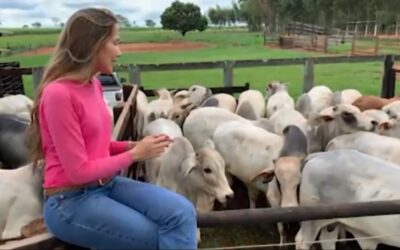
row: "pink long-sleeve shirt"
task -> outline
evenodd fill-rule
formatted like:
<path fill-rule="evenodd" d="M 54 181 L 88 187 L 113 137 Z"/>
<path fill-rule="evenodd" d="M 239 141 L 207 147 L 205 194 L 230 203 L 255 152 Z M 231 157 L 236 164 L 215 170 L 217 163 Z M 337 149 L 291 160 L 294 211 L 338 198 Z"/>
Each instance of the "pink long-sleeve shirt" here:
<path fill-rule="evenodd" d="M 111 141 L 111 119 L 102 95 L 101 83 L 95 78 L 88 84 L 82 84 L 73 80 L 57 80 L 47 85 L 44 89 L 39 105 L 39 120 L 45 164 L 44 175 L 44 188 L 55 187 L 64 187 L 74 185 L 83 184 L 114 175 L 119 171 L 131 165 L 133 161 L 133 157 L 127 149 L 127 142 Z"/>

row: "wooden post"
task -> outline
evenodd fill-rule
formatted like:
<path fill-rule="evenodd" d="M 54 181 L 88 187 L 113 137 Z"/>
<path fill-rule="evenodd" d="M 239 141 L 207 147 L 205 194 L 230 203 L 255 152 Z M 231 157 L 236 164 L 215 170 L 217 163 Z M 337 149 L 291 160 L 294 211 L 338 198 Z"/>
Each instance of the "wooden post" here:
<path fill-rule="evenodd" d="M 33 90 L 36 90 L 40 83 L 42 79 L 44 71 L 44 68 L 42 67 L 34 67 L 36 68 L 32 68 L 33 85 Z"/>
<path fill-rule="evenodd" d="M 356 34 L 353 34 L 352 39 L 352 43 L 351 54 L 354 55 L 355 54 L 355 50 L 356 48 L 355 47 L 356 43 L 355 45 Z"/>
<path fill-rule="evenodd" d="M 350 25 L 346 24 L 345 37 L 347 38 L 349 34 L 349 26 Z"/>
<path fill-rule="evenodd" d="M 328 35 L 325 35 L 324 38 L 324 53 L 328 53 L 328 48 L 329 44 L 328 46 L 329 40 L 329 39 Z"/>
<path fill-rule="evenodd" d="M 368 36 L 368 29 L 369 23 L 367 22 L 365 26 L 365 31 L 364 35 L 365 37 Z"/>
<path fill-rule="evenodd" d="M 374 53 L 376 56 L 379 52 L 379 36 L 375 36 L 375 44 Z"/>
<path fill-rule="evenodd" d="M 356 21 L 354 30 L 354 34 L 355 36 L 358 32 L 358 22 L 357 23 Z"/>
<path fill-rule="evenodd" d="M 375 24 L 374 31 L 374 36 L 377 36 L 378 34 L 378 24 Z"/>
<path fill-rule="evenodd" d="M 141 77 L 140 70 L 139 66 L 131 64 L 128 65 L 129 79 L 130 83 L 136 84 L 140 87 L 142 85 L 141 81 Z"/>
<path fill-rule="evenodd" d="M 314 85 L 314 61 L 310 58 L 309 58 L 305 61 L 304 70 L 304 76 L 303 89 L 303 93 L 305 93 L 309 91 Z"/>
<path fill-rule="evenodd" d="M 230 61 L 225 61 L 225 63 L 223 67 L 223 77 L 224 85 L 225 87 L 229 87 L 233 86 L 233 68 L 234 62 Z"/>
<path fill-rule="evenodd" d="M 398 36 L 399 34 L 399 21 L 396 22 L 395 35 Z"/>
<path fill-rule="evenodd" d="M 394 69 L 393 68 L 394 63 L 394 59 L 392 55 L 388 55 L 385 59 L 384 64 L 384 73 L 382 82 L 381 97 L 386 98 L 391 98 L 394 96 L 395 92 L 395 85 L 396 73 Z"/>

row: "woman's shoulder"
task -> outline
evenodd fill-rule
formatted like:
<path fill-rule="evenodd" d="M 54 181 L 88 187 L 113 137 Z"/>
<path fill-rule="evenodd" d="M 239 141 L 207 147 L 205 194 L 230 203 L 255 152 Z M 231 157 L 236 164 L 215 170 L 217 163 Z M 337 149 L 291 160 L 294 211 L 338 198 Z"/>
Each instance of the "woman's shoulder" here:
<path fill-rule="evenodd" d="M 46 102 L 61 102 L 71 98 L 72 96 L 72 90 L 71 85 L 69 81 L 61 80 L 56 80 L 45 84 L 47 85 L 43 87 L 41 99 Z"/>

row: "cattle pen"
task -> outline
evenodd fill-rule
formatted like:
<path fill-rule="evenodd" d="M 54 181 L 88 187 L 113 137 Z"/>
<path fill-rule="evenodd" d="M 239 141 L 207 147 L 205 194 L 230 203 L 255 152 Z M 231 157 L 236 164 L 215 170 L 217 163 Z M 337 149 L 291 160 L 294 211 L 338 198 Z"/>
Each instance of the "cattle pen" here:
<path fill-rule="evenodd" d="M 358 217 L 400 214 L 400 200 L 392 200 L 388 201 L 381 201 L 357 203 L 335 204 L 331 204 L 324 206 L 313 206 L 277 208 L 236 209 L 228 206 L 227 209 L 205 213 L 198 214 L 198 224 L 200 228 L 223 227 L 228 227 L 236 225 L 247 225 L 262 224 L 282 222 L 298 222 L 303 221 L 335 218 Z M 114 140 L 134 140 L 138 139 L 136 128 L 136 98 L 140 85 L 138 84 L 125 84 L 123 87 L 123 104 L 114 108 L 114 122 L 115 124 L 112 135 Z M 69 246 L 51 236 L 51 235 L 47 233 L 16 241 L 10 241 L 3 245 L 0 245 L 0 249 L 20 250 L 37 249 L 73 249 L 73 246 Z M 400 72 L 394 65 L 394 60 L 400 58 L 399 56 L 377 57 L 371 57 L 344 58 L 335 60 L 357 61 L 370 59 L 375 60 L 385 60 L 385 70 L 382 82 L 382 96 L 388 97 L 393 96 L 396 77 L 396 73 Z M 304 64 L 306 69 L 304 91 L 311 87 L 314 63 L 332 63 L 327 59 L 290 59 L 292 64 Z M 224 80 L 225 87 L 211 88 L 215 93 L 219 92 L 232 93 L 244 91 L 249 88 L 248 84 L 241 86 L 233 86 L 227 82 L 232 83 L 233 79 L 226 74 L 228 80 Z M 40 74 L 41 69 L 15 69 L 0 69 L 0 77 L 9 73 Z M 131 178 L 138 179 L 138 164 L 134 164 L 125 172 L 120 174 Z M 265 249 L 272 246 L 265 245 L 259 246 L 238 246 L 237 249 Z M 131 82 L 138 83 L 138 68 L 133 67 Z M 272 61 L 267 61 L 261 62 L 264 66 L 269 64 L 280 65 L 283 61 Z M 242 65 L 250 65 L 256 62 L 242 62 Z M 163 66 L 165 71 L 172 66 Z M 142 89 L 150 94 L 151 90 Z M 196 66 L 192 65 L 184 67 L 192 68 Z M 287 245 L 294 248 L 293 243 Z M 228 247 L 225 249 L 236 249 L 233 247 Z M 128 68 L 132 69 L 129 65 Z"/>

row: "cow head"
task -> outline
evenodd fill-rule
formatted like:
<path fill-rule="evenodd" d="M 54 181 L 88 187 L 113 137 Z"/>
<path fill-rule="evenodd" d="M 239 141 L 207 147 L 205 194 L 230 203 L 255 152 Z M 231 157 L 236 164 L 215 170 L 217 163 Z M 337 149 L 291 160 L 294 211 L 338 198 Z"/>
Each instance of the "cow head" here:
<path fill-rule="evenodd" d="M 274 81 L 267 84 L 266 89 L 266 96 L 267 98 L 273 95 L 274 94 L 279 91 L 287 91 L 288 88 L 286 83 L 285 83 L 278 81 Z"/>
<path fill-rule="evenodd" d="M 277 190 L 274 191 L 279 193 L 280 198 L 281 196 L 280 205 L 282 207 L 298 206 L 298 195 L 299 187 L 301 180 L 301 174 L 304 161 L 304 157 L 292 156 L 279 157 L 275 162 L 275 169 L 274 169 L 277 187 Z"/>
<path fill-rule="evenodd" d="M 341 134 L 346 133 L 350 133 L 358 131 L 374 131 L 378 123 L 370 117 L 364 114 L 356 107 L 352 105 L 348 104 L 339 104 L 337 105 L 328 107 L 319 112 L 318 114 L 311 118 L 314 124 L 331 123 L 332 122 L 336 124 L 336 129 L 340 131 Z"/>
<path fill-rule="evenodd" d="M 200 106 L 201 103 L 212 95 L 212 91 L 210 89 L 200 85 L 193 85 L 188 89 L 189 95 L 189 101 L 195 105 L 196 107 Z"/>
<path fill-rule="evenodd" d="M 196 152 L 196 166 L 191 172 L 191 180 L 195 185 L 200 187 L 208 194 L 212 196 L 218 200 L 221 204 L 225 204 L 228 200 L 232 199 L 234 194 L 228 183 L 225 173 L 225 162 L 222 157 L 215 149 L 213 146 L 207 146 L 209 145 L 213 145 L 209 139 L 207 145 L 203 147 Z"/>

